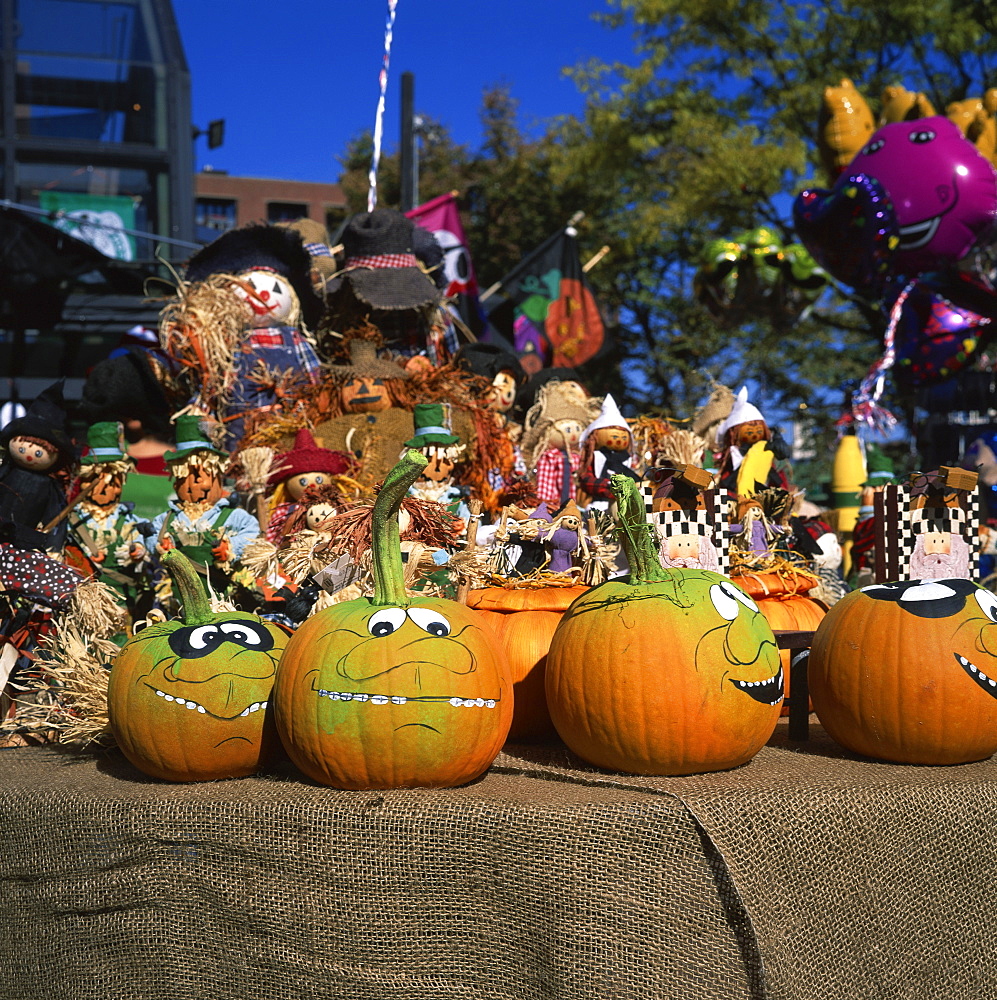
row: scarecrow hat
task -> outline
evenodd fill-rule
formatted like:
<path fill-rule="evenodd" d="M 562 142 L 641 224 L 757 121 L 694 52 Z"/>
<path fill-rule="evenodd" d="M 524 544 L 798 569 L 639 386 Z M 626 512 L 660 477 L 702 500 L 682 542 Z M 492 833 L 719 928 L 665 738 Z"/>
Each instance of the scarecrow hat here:
<path fill-rule="evenodd" d="M 580 437 L 580 443 L 584 444 L 586 440 L 594 431 L 608 427 L 618 427 L 625 428 L 630 433 L 629 424 L 619 409 L 611 393 L 604 397 L 599 416 L 585 427 Z"/>
<path fill-rule="evenodd" d="M 311 268 L 318 273 L 323 290 L 326 282 L 338 271 L 338 265 L 333 247 L 329 244 L 329 233 L 322 223 L 306 217 L 291 221 L 275 223 L 278 227 L 286 228 L 298 233 L 311 259 Z"/>
<path fill-rule="evenodd" d="M 880 450 L 878 446 L 872 443 L 867 443 L 865 451 L 867 478 L 862 484 L 863 487 L 874 487 L 887 485 L 893 482 L 895 475 L 895 470 L 892 460 Z"/>
<path fill-rule="evenodd" d="M 361 377 L 398 379 L 407 380 L 411 378 L 411 373 L 396 363 L 378 357 L 376 346 L 372 341 L 361 338 L 353 338 L 348 345 L 350 365 L 334 365 L 329 367 L 329 371 L 333 374 L 347 379 Z"/>
<path fill-rule="evenodd" d="M 463 345 L 458 351 L 454 358 L 455 363 L 463 369 L 492 380 L 500 373 L 507 372 L 513 377 L 518 387 L 522 387 L 527 379 L 526 373 L 516 356 L 494 344 L 479 342 Z"/>
<path fill-rule="evenodd" d="M 254 224 L 228 231 L 194 254 L 187 263 L 185 276 L 188 283 L 202 281 L 215 274 L 228 274 L 237 275 L 254 270 L 270 271 L 282 276 L 290 283 L 297 296 L 305 323 L 309 326 L 315 325 L 322 313 L 323 303 L 314 290 L 310 275 L 312 256 L 306 248 L 300 233 L 291 228 L 265 224 Z"/>
<path fill-rule="evenodd" d="M 29 406 L 24 415 L 7 423 L 0 432 L 0 445 L 6 447 L 14 437 L 34 437 L 46 442 L 59 451 L 59 465 L 70 465 L 76 457 L 76 450 L 66 428 L 67 415 L 63 403 L 64 378 L 44 389 Z"/>
<path fill-rule="evenodd" d="M 404 443 L 407 448 L 419 449 L 430 446 L 450 446 L 460 442 L 460 437 L 449 432 L 444 421 L 444 408 L 442 403 L 432 403 L 430 404 L 416 404 L 413 411 L 413 416 L 416 433 L 414 437 Z"/>
<path fill-rule="evenodd" d="M 268 487 L 272 490 L 279 484 L 300 474 L 319 472 L 335 476 L 348 474 L 353 464 L 349 456 L 341 452 L 319 446 L 308 428 L 302 428 L 297 432 L 292 449 L 275 457 L 272 472 L 268 479 Z"/>
<path fill-rule="evenodd" d="M 403 214 L 394 210 L 382 208 L 353 216 L 343 231 L 342 241 L 345 260 L 342 273 L 326 282 L 326 292 L 332 294 L 347 285 L 361 303 L 380 310 L 401 310 L 422 308 L 436 304 L 442 299 L 442 292 L 420 264 L 416 249 L 415 224 Z"/>
<path fill-rule="evenodd" d="M 581 520 L 581 513 L 577 505 L 573 499 L 569 499 L 555 514 L 555 518 L 570 517 L 574 517 Z"/>
<path fill-rule="evenodd" d="M 215 447 L 201 428 L 201 417 L 195 414 L 183 414 L 178 417 L 176 423 L 176 436 L 177 440 L 176 451 L 164 453 L 163 458 L 165 462 L 170 463 L 187 459 L 196 452 L 207 451 L 220 456 L 225 457 L 227 453 Z"/>
<path fill-rule="evenodd" d="M 121 446 L 121 423 L 105 421 L 92 424 L 87 430 L 87 452 L 80 461 L 83 466 L 129 460 L 129 456 L 124 451 Z"/>
<path fill-rule="evenodd" d="M 741 424 L 756 421 L 766 422 L 760 411 L 748 401 L 748 393 L 747 386 L 742 386 L 735 399 L 730 413 L 717 429 L 716 436 L 721 442 L 727 431 Z"/>

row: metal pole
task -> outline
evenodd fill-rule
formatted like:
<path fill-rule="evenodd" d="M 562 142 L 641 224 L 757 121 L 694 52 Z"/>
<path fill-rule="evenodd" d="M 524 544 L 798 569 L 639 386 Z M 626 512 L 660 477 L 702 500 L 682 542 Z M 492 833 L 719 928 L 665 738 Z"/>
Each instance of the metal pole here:
<path fill-rule="evenodd" d="M 400 174 L 401 184 L 400 205 L 401 211 L 405 212 L 415 207 L 417 198 L 418 176 L 418 155 L 414 108 L 414 73 L 404 71 L 401 75 L 401 128 L 400 151 Z"/>

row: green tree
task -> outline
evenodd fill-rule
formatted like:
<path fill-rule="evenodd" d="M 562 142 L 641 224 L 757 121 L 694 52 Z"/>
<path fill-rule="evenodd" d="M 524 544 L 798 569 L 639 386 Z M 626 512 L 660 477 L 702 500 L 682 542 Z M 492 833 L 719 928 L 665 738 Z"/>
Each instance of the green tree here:
<path fill-rule="evenodd" d="M 614 251 L 592 279 L 620 321 L 632 398 L 684 414 L 703 394 L 702 371 L 731 384 L 750 379 L 760 387 L 760 403 L 790 413 L 803 402 L 822 425 L 839 414 L 844 383 L 860 378 L 878 352 L 884 321 L 875 307 L 840 289 L 827 293 L 811 313 L 790 326 L 759 315 L 722 326 L 692 298 L 692 280 L 701 250 L 709 240 L 761 225 L 773 227 L 784 242 L 792 240 L 791 199 L 803 186 L 830 186 L 817 163 L 818 110 L 824 87 L 847 77 L 855 81 L 876 114 L 884 86 L 897 83 L 926 92 L 938 109 L 968 95 L 980 95 L 994 79 L 996 7 L 957 0 L 929 4 L 890 0 L 842 0 L 831 4 L 769 0 L 609 0 L 602 19 L 608 28 L 634 32 L 636 61 L 632 65 L 591 63 L 572 72 L 587 99 L 583 117 L 562 123 L 558 136 L 561 150 L 552 178 L 557 186 L 579 176 L 605 196 L 593 222 Z"/>

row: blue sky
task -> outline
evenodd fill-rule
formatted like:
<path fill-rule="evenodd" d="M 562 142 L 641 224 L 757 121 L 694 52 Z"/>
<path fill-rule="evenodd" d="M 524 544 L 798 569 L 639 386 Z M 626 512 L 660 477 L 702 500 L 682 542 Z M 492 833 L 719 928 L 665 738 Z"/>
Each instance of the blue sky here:
<path fill-rule="evenodd" d="M 209 151 L 204 137 L 195 142 L 197 169 L 208 165 L 240 175 L 335 182 L 340 170 L 338 159 L 351 137 L 374 127 L 388 0 L 284 0 L 279 4 L 248 0 L 172 0 L 192 78 L 193 122 L 203 130 L 211 119 L 226 119 L 225 144 Z M 481 137 L 478 113 L 484 88 L 505 82 L 519 102 L 520 126 L 528 130 L 557 115 L 579 113 L 583 103 L 574 84 L 562 75 L 562 69 L 591 59 L 634 61 L 634 45 L 628 29 L 608 30 L 591 19 L 594 12 L 608 10 L 600 0 L 498 0 L 492 4 L 470 0 L 397 0 L 384 122 L 384 150 L 397 148 L 400 124 L 400 77 L 406 71 L 414 73 L 416 110 L 444 123 L 456 141 L 477 150 Z"/>

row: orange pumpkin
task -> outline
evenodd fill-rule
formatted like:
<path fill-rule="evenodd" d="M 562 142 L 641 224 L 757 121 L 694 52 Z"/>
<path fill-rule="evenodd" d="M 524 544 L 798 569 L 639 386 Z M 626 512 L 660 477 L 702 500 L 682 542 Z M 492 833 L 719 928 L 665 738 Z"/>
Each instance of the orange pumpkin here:
<path fill-rule="evenodd" d="M 287 631 L 244 612 L 212 612 L 206 592 L 189 559 L 177 550 L 169 550 L 162 558 L 183 603 L 183 619 L 151 624 L 126 642 L 111 667 L 108 689 L 109 726 L 121 750 L 132 764 L 149 776 L 176 782 L 202 781 L 245 776 L 256 772 L 269 754 L 279 746 L 268 708 L 277 664 L 288 638 Z"/>
<path fill-rule="evenodd" d="M 686 774 L 732 768 L 749 760 L 774 733 L 783 696 L 783 677 L 773 632 L 753 600 L 724 576 L 704 570 L 662 568 L 646 521 L 642 496 L 630 477 L 614 475 L 610 483 L 619 503 L 621 536 L 631 568 L 630 580 L 610 580 L 574 600 L 555 632 L 547 662 L 547 699 L 552 718 L 562 739 L 576 754 L 599 766 L 639 774 Z"/>
<path fill-rule="evenodd" d="M 848 594 L 833 605 L 817 629 L 809 663 L 809 685 L 814 708 L 822 725 L 832 738 L 854 752 L 889 761 L 922 764 L 954 764 L 984 759 L 997 751 L 997 596 L 966 579 L 942 579 L 875 585 Z"/>
<path fill-rule="evenodd" d="M 403 498 L 428 461 L 411 449 L 386 478 L 374 505 L 372 547 L 375 583 L 375 596 L 337 604 L 312 616 L 295 632 L 282 658 L 274 690 L 278 729 L 289 756 L 304 773 L 320 783 L 347 789 L 454 786 L 471 781 L 487 769 L 505 741 L 512 718 L 512 684 L 506 654 L 474 610 L 441 598 L 408 596 L 404 588 L 397 515 Z"/>
<path fill-rule="evenodd" d="M 573 600 L 589 588 L 580 586 L 531 589 L 509 589 L 493 587 L 468 592 L 468 607 L 474 608 L 493 630 L 508 655 L 514 689 L 513 719 L 508 738 L 510 742 L 546 742 L 557 735 L 546 704 L 545 681 L 546 663 L 552 637 L 564 612 Z"/>

